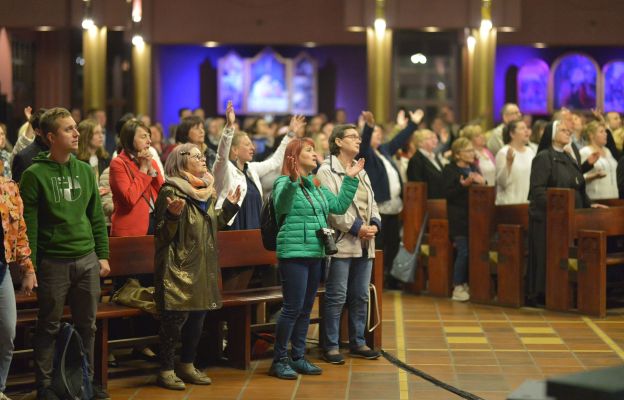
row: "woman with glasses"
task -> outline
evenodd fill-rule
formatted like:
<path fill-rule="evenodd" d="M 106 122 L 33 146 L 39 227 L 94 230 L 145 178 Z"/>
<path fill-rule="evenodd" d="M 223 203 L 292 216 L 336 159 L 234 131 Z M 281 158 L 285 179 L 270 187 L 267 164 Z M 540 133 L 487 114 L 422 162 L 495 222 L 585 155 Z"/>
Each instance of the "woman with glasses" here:
<path fill-rule="evenodd" d="M 475 165 L 475 150 L 470 140 L 463 137 L 454 141 L 451 148 L 452 154 L 452 162 L 444 167 L 443 174 L 443 179 L 445 183 L 445 194 L 447 202 L 447 211 L 449 226 L 449 232 L 457 252 L 454 264 L 453 279 L 454 288 L 452 298 L 456 301 L 466 301 L 470 299 L 468 283 L 468 209 L 469 189 L 470 185 L 485 185 L 485 180 Z"/>
<path fill-rule="evenodd" d="M 118 156 L 111 161 L 110 168 L 110 185 L 113 197 L 114 210 L 112 216 L 111 236 L 137 236 L 153 234 L 153 218 L 154 204 L 164 180 L 152 155 L 150 148 L 151 141 L 149 128 L 137 119 L 130 119 L 123 126 L 120 133 L 120 143 L 121 151 Z"/>
<path fill-rule="evenodd" d="M 229 229 L 233 230 L 256 229 L 260 228 L 260 215 L 263 199 L 262 187 L 260 177 L 268 174 L 279 173 L 282 166 L 285 149 L 297 130 L 305 124 L 305 117 L 295 116 L 291 119 L 288 133 L 272 156 L 261 162 L 252 162 L 255 154 L 255 148 L 253 143 L 246 132 L 235 132 L 234 128 L 236 120 L 234 109 L 230 101 L 228 103 L 226 113 L 226 125 L 220 139 L 215 163 L 213 168 L 215 179 L 215 187 L 218 193 L 217 208 L 221 208 L 227 193 L 239 186 L 241 187 L 241 195 L 239 201 L 240 210 L 237 215 L 228 222 Z"/>
<path fill-rule="evenodd" d="M 328 214 L 329 225 L 337 232 L 336 245 L 339 252 L 332 256 L 325 285 L 324 320 L 325 333 L 323 359 L 331 364 L 344 364 L 344 359 L 339 350 L 339 335 L 340 319 L 344 305 L 348 302 L 350 356 L 373 360 L 379 357 L 381 353 L 368 347 L 365 340 L 365 335 L 369 297 L 369 287 L 373 262 L 375 255 L 375 237 L 381 228 L 381 220 L 370 181 L 365 171 L 360 171 L 356 176 L 359 180 L 355 197 L 344 214 Z M 356 157 L 360 150 L 361 138 L 355 125 L 336 125 L 329 139 L 330 156 L 321 166 L 317 174 L 319 181 L 333 193 L 338 195 L 345 179 L 347 169 L 357 165 Z"/>
<path fill-rule="evenodd" d="M 157 378 L 157 384 L 170 390 L 185 390 L 185 383 L 204 385 L 211 384 L 210 378 L 194 367 L 194 361 L 198 344 L 203 330 L 203 324 L 207 311 L 219 309 L 222 305 L 218 284 L 219 268 L 217 262 L 217 231 L 239 210 L 240 187 L 227 194 L 221 210 L 215 210 L 217 196 L 214 187 L 214 179 L 207 169 L 204 155 L 196 145 L 188 143 L 177 146 L 168 157 L 165 167 L 167 179 L 156 200 L 155 265 L 155 301 L 161 317 L 160 338 L 161 370 Z M 174 361 L 175 347 L 181 341 L 180 361 L 176 368 Z"/>

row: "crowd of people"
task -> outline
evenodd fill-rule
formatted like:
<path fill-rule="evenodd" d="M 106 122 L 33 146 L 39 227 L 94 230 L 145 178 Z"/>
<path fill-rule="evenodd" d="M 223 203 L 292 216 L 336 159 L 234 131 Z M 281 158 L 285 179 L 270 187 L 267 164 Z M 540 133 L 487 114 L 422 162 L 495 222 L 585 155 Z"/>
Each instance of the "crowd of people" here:
<path fill-rule="evenodd" d="M 0 262 L 0 397 L 5 388 L 15 333 L 16 309 L 8 263 L 21 265 L 22 291 L 30 295 L 36 289 L 39 305 L 34 344 L 38 398 L 46 399 L 50 390 L 55 337 L 59 331 L 65 298 L 71 307 L 73 320 L 92 365 L 96 315 L 100 294 L 100 278 L 108 275 L 108 236 L 155 235 L 155 273 L 146 280 L 155 287 L 155 302 L 160 315 L 160 371 L 156 382 L 166 389 L 183 390 L 186 384 L 211 384 L 211 380 L 194 363 L 206 313 L 222 306 L 218 287 L 217 230 L 259 229 L 263 204 L 272 196 L 278 221 L 277 256 L 284 301 L 277 320 L 274 359 L 268 374 L 283 379 L 296 379 L 298 374 L 319 375 L 323 370 L 304 356 L 311 309 L 321 280 L 325 281 L 323 360 L 334 365 L 345 363 L 339 348 L 340 315 L 346 303 L 349 311 L 349 355 L 374 360 L 381 355 L 364 342 L 370 279 L 375 249 L 383 249 L 387 288 L 401 287 L 389 273 L 401 241 L 402 188 L 405 181 L 426 182 L 428 199 L 446 198 L 451 239 L 456 250 L 453 277 L 453 301 L 469 301 L 468 272 L 468 193 L 471 185 L 496 186 L 496 204 L 530 203 L 529 256 L 527 275 L 527 304 L 544 304 L 546 189 L 552 186 L 575 189 L 577 207 L 601 207 L 596 200 L 624 197 L 624 158 L 620 158 L 624 132 L 619 114 L 594 112 L 590 115 L 561 109 L 550 121 L 532 121 L 514 103 L 503 106 L 501 124 L 486 133 L 478 123 L 458 125 L 449 106 L 427 119 L 422 111 L 399 110 L 395 123 L 382 127 L 371 112 L 363 111 L 356 124 L 349 124 L 343 109 L 330 121 L 325 115 L 295 116 L 279 122 L 255 118 L 238 119 L 230 102 L 225 117 L 205 118 L 202 110 L 183 109 L 167 140 L 162 126 L 146 116 L 125 115 L 115 124 L 116 148 L 105 148 L 111 141 L 102 111 L 94 111 L 84 120 L 62 108 L 25 110 L 26 122 L 20 130 L 14 148 L 8 141 L 6 127 L 0 123 L 0 216 L 2 220 Z M 107 393 L 95 382 L 94 399 L 108 399 Z M 175 347 L 181 342 L 180 360 L 175 364 Z"/>

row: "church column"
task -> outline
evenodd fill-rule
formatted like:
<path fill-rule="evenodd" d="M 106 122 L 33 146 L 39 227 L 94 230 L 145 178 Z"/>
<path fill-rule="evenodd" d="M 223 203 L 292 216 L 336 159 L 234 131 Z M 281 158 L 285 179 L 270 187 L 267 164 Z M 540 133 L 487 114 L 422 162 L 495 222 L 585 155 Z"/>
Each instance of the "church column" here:
<path fill-rule="evenodd" d="M 391 81 L 392 49 L 392 30 L 386 29 L 385 14 L 385 0 L 376 0 L 376 7 L 374 28 L 367 28 L 367 55 L 368 77 L 368 103 L 370 111 L 374 114 L 376 121 L 383 123 L 393 119 L 390 115 L 390 107 L 392 82 Z"/>
<path fill-rule="evenodd" d="M 101 27 L 93 26 L 88 29 L 83 31 L 83 55 L 85 63 L 84 66 L 83 75 L 83 106 L 85 111 L 95 108 L 106 110 L 106 68 L 107 62 L 106 58 L 107 48 L 107 27 Z"/>
<path fill-rule="evenodd" d="M 151 66 L 152 58 L 151 45 L 143 42 L 133 46 L 132 53 L 133 83 L 134 81 L 134 109 L 137 114 L 150 115 L 151 105 L 150 101 L 151 97 Z"/>
<path fill-rule="evenodd" d="M 491 22 L 491 4 L 493 0 L 483 0 L 481 10 L 481 25 L 479 29 L 472 29 L 470 38 L 467 44 L 468 57 L 468 74 L 469 78 L 468 83 L 468 114 L 469 120 L 481 118 L 482 126 L 489 129 L 493 124 L 494 69 L 497 33 Z"/>

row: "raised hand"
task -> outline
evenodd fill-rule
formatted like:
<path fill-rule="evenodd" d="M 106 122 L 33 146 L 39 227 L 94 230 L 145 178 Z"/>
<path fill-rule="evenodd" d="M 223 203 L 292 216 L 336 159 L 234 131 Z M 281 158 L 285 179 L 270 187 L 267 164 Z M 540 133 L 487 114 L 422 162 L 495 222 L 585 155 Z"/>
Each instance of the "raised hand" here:
<path fill-rule="evenodd" d="M 289 126 L 289 132 L 294 132 L 296 133 L 300 131 L 306 124 L 305 117 L 301 115 L 293 115 L 290 121 Z"/>
<path fill-rule="evenodd" d="M 231 101 L 228 101 L 226 109 L 226 124 L 228 128 L 234 128 L 236 120 L 235 111 L 234 113 L 234 108 Z"/>
<path fill-rule="evenodd" d="M 234 191 L 229 191 L 227 197 L 228 200 L 233 204 L 238 204 L 239 201 L 241 196 L 241 189 L 239 184 Z"/>
<path fill-rule="evenodd" d="M 594 116 L 601 124 L 605 124 L 606 122 L 605 117 L 601 110 L 598 108 L 590 110 Z"/>
<path fill-rule="evenodd" d="M 406 116 L 405 111 L 402 109 L 398 111 L 396 121 L 397 125 L 401 128 L 405 128 L 407 126 L 408 120 Z"/>
<path fill-rule="evenodd" d="M 421 122 L 424 116 L 424 113 L 422 109 L 418 109 L 413 112 L 410 112 L 410 118 L 413 123 L 417 125 Z"/>
<path fill-rule="evenodd" d="M 27 122 L 29 122 L 32 115 L 32 107 L 30 106 L 28 106 L 24 108 L 24 115 L 25 117 Z"/>
<path fill-rule="evenodd" d="M 369 127 L 374 128 L 375 124 L 374 116 L 372 112 L 368 111 L 363 111 L 361 114 L 361 116 L 364 121 Z"/>
<path fill-rule="evenodd" d="M 365 162 L 364 158 L 360 158 L 357 162 L 356 164 L 349 165 L 346 169 L 346 175 L 353 178 L 354 177 L 358 175 L 362 170 L 364 168 Z"/>
<path fill-rule="evenodd" d="M 592 153 L 588 156 L 587 161 L 590 165 L 594 165 L 598 160 L 600 157 L 600 152 L 598 151 Z"/>
<path fill-rule="evenodd" d="M 510 167 L 511 167 L 515 158 L 515 154 L 514 150 L 510 147 L 509 146 L 508 151 L 506 157 L 507 166 Z"/>
<path fill-rule="evenodd" d="M 183 199 L 179 198 L 172 200 L 172 199 L 168 197 L 166 198 L 167 202 L 167 209 L 169 213 L 175 216 L 180 216 L 185 205 L 185 201 Z"/>
<path fill-rule="evenodd" d="M 292 156 L 288 156 L 286 160 L 285 161 L 287 164 L 290 171 L 290 175 L 289 175 L 291 182 L 296 182 L 300 179 L 300 174 L 296 159 Z"/>

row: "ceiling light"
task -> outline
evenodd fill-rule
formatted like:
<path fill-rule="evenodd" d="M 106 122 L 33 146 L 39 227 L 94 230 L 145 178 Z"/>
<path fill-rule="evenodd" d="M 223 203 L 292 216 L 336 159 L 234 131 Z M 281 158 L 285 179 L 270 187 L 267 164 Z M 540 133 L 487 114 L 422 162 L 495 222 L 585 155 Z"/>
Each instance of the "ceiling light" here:
<path fill-rule="evenodd" d="M 416 53 L 410 57 L 410 61 L 414 64 L 425 64 L 427 63 L 427 59 L 425 55 L 421 53 Z"/>
<path fill-rule="evenodd" d="M 377 18 L 374 22 L 374 26 L 376 33 L 385 32 L 386 28 L 386 23 L 385 19 L 381 18 Z"/>
<path fill-rule="evenodd" d="M 41 32 L 45 32 L 54 30 L 54 27 L 50 26 L 40 26 L 36 27 L 36 30 Z"/>
<path fill-rule="evenodd" d="M 441 29 L 438 27 L 433 26 L 423 27 L 423 31 L 428 32 L 439 32 Z"/>
<path fill-rule="evenodd" d="M 218 42 L 214 41 L 208 41 L 204 43 L 204 47 L 208 47 L 211 48 L 216 47 L 220 44 Z"/>
<path fill-rule="evenodd" d="M 135 34 L 132 38 L 132 44 L 136 47 L 140 48 L 144 46 L 145 43 L 143 38 L 141 35 L 137 34 Z"/>
<path fill-rule="evenodd" d="M 303 46 L 309 48 L 313 48 L 317 46 L 317 43 L 315 42 L 305 42 L 304 41 Z"/>
<path fill-rule="evenodd" d="M 348 26 L 347 29 L 347 31 L 352 32 L 363 32 L 365 31 L 365 27 L 361 26 Z"/>
<path fill-rule="evenodd" d="M 516 31 L 516 28 L 508 26 L 504 26 L 502 27 L 498 27 L 497 30 L 501 32 L 512 32 Z"/>
<path fill-rule="evenodd" d="M 474 50 L 476 46 L 476 39 L 474 36 L 470 35 L 469 35 L 466 40 L 467 40 L 467 45 L 468 49 L 470 52 L 474 51 Z"/>
<path fill-rule="evenodd" d="M 533 44 L 533 47 L 538 48 L 543 48 L 547 47 L 545 43 L 539 42 Z"/>
<path fill-rule="evenodd" d="M 89 18 L 84 18 L 81 25 L 84 30 L 88 30 L 92 29 L 95 25 L 93 19 Z"/>

